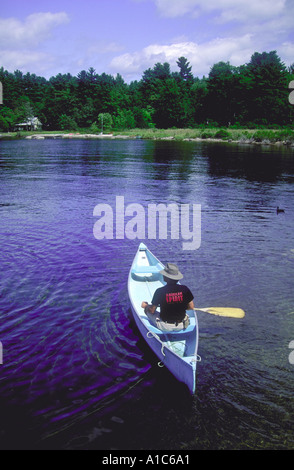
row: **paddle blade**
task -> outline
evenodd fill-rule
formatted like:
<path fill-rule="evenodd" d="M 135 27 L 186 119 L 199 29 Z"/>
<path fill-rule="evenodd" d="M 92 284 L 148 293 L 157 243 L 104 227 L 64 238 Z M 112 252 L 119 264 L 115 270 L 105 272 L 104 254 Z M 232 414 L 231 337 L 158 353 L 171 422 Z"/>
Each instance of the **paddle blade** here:
<path fill-rule="evenodd" d="M 237 318 L 243 318 L 245 315 L 245 311 L 239 308 L 219 307 L 211 307 L 210 308 L 206 308 L 202 309 L 198 308 L 194 309 L 206 312 L 215 315 L 228 317 Z"/>

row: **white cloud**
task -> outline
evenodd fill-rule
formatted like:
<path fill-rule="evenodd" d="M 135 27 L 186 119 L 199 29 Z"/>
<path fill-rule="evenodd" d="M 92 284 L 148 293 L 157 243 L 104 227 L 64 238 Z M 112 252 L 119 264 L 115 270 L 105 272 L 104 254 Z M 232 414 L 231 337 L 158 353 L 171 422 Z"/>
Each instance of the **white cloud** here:
<path fill-rule="evenodd" d="M 254 53 L 255 49 L 250 33 L 238 38 L 217 38 L 202 44 L 198 44 L 194 42 L 181 42 L 168 45 L 160 45 L 156 44 L 150 45 L 142 50 L 132 53 L 128 53 L 117 56 L 111 61 L 111 67 L 114 72 L 118 72 L 129 76 L 137 74 L 139 75 L 148 68 L 152 67 L 158 62 L 168 62 L 171 66 L 171 70 L 178 70 L 176 63 L 177 59 L 182 56 L 186 57 L 192 67 L 192 73 L 196 76 L 207 75 L 214 64 L 220 61 L 228 61 L 233 65 L 240 65 L 249 61 L 251 56 Z"/>
<path fill-rule="evenodd" d="M 178 37 L 169 44 L 162 44 L 154 43 L 141 50 L 116 56 L 112 59 L 110 66 L 113 71 L 121 73 L 128 79 L 139 78 L 146 69 L 154 66 L 156 62 L 168 62 L 173 70 L 177 70 L 176 61 L 181 56 L 186 57 L 192 66 L 192 71 L 195 76 L 208 75 L 211 66 L 220 61 L 227 61 L 236 66 L 249 62 L 253 53 L 274 50 L 285 60 L 287 65 L 291 62 L 290 58 L 293 53 L 293 41 L 291 35 L 293 31 L 293 22 L 294 4 L 293 0 L 152 0 L 163 17 L 170 18 L 181 17 L 185 15 L 195 23 L 195 37 L 197 33 L 197 25 L 202 24 L 206 25 L 205 31 L 207 39 L 203 41 L 196 41 Z"/>
<path fill-rule="evenodd" d="M 57 13 L 43 12 L 28 15 L 23 22 L 16 18 L 0 18 L 0 60 L 1 66 L 10 71 L 18 69 L 25 71 L 33 71 L 39 74 L 46 72 L 53 66 L 56 59 L 51 55 L 45 52 L 40 48 L 47 39 L 51 37 L 53 30 L 58 26 L 69 22 L 69 18 L 67 14 L 63 12 Z"/>
<path fill-rule="evenodd" d="M 155 3 L 158 9 L 163 16 L 172 17 L 182 16 L 188 13 L 197 14 L 202 2 L 198 0 L 154 0 Z"/>
<path fill-rule="evenodd" d="M 45 71 L 52 65 L 54 61 L 52 57 L 45 53 L 36 51 L 28 50 L 23 50 L 19 51 L 15 50 L 0 50 L 0 63 L 6 65 L 3 65 L 5 69 L 13 71 L 17 70 L 34 71 L 34 72 L 38 69 L 37 73 L 39 74 Z"/>
<path fill-rule="evenodd" d="M 228 1 L 222 0 L 220 5 L 222 9 L 220 16 L 220 20 L 225 22 L 237 20 L 248 24 L 248 21 L 264 21 L 271 18 L 274 18 L 278 15 L 285 13 L 285 6 L 286 0 L 239 0 L 234 2 L 230 0 Z"/>
<path fill-rule="evenodd" d="M 155 4 L 162 15 L 168 17 L 176 17 L 188 14 L 193 16 L 197 16 L 201 13 L 214 13 L 215 17 L 223 21 L 233 21 L 231 20 L 247 21 L 250 19 L 263 19 L 272 17 L 285 12 L 286 0 L 203 0 L 154 0 Z"/>
<path fill-rule="evenodd" d="M 68 16 L 65 12 L 55 13 L 46 12 L 48 13 L 35 13 L 28 16 L 23 22 L 16 18 L 5 18 L 7 19 L 0 18 L 0 46 L 3 48 L 7 48 L 12 49 L 16 47 L 20 48 L 24 48 L 38 45 L 50 36 L 53 29 L 57 26 L 68 22 L 69 20 Z"/>
<path fill-rule="evenodd" d="M 279 53 L 282 55 L 283 59 L 283 61 L 286 65 L 287 66 L 294 64 L 294 43 L 288 42 L 284 42 L 279 49 Z"/>

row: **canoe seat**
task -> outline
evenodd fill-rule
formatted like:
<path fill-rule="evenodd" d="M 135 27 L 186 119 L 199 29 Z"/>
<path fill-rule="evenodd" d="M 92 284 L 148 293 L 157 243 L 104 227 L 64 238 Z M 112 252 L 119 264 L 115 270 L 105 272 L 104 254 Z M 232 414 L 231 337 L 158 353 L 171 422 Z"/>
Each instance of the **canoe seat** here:
<path fill-rule="evenodd" d="M 146 316 L 142 316 L 143 321 L 150 331 L 158 335 L 158 336 L 168 334 L 173 334 L 171 335 L 178 334 L 184 334 L 189 333 L 194 330 L 195 326 L 195 317 L 190 317 L 190 322 L 189 326 L 185 329 L 180 330 L 176 331 L 164 331 L 159 329 L 150 323 L 148 317 Z"/>
<path fill-rule="evenodd" d="M 132 272 L 140 274 L 138 273 L 159 273 L 159 271 L 163 268 L 160 266 L 152 266 L 148 265 L 146 266 L 142 266 L 138 267 L 138 266 L 132 270 Z"/>
<path fill-rule="evenodd" d="M 156 281 L 160 279 L 161 275 L 159 271 L 161 270 L 161 266 L 151 266 L 147 265 L 149 266 L 142 266 L 134 268 L 131 272 L 131 275 L 134 280 L 139 281 Z"/>
<path fill-rule="evenodd" d="M 139 274 L 135 272 L 132 271 L 131 274 L 132 279 L 133 279 L 137 281 L 146 281 L 150 282 L 157 281 L 159 280 L 161 275 L 160 274 L 159 272 L 151 273 L 145 273 Z"/>

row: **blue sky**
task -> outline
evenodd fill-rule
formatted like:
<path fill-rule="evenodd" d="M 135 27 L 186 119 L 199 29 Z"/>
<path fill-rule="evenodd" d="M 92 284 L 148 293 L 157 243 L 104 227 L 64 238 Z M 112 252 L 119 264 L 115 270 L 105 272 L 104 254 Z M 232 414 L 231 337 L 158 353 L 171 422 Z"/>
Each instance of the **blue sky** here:
<path fill-rule="evenodd" d="M 192 71 L 195 76 L 207 76 L 212 65 L 219 61 L 229 61 L 233 66 L 247 63 L 254 52 L 275 50 L 287 66 L 294 62 L 294 0 L 57 0 L 0 0 L 0 66 L 11 72 L 17 69 L 49 78 L 59 73 L 70 73 L 74 75 L 93 66 L 97 73 L 121 74 L 127 82 L 136 79 L 140 79 L 144 71 L 158 62 L 169 62 L 172 70 L 178 70 L 176 62 L 180 56 L 186 57 L 192 66 Z"/>

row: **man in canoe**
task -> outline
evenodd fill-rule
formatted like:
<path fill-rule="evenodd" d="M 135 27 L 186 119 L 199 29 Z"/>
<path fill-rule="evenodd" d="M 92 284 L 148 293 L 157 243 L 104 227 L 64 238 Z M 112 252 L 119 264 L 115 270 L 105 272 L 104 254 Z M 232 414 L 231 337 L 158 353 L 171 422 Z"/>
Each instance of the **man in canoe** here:
<path fill-rule="evenodd" d="M 178 266 L 172 263 L 167 263 L 164 269 L 160 272 L 163 276 L 166 285 L 157 289 L 154 294 L 150 305 L 144 300 L 141 305 L 152 324 L 161 330 L 172 331 L 176 331 L 187 328 L 189 324 L 189 316 L 186 314 L 186 310 L 194 309 L 193 295 L 188 287 L 177 282 L 184 277 L 180 271 L 179 272 Z M 156 311 L 158 304 L 160 307 L 160 316 Z"/>

